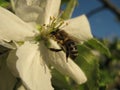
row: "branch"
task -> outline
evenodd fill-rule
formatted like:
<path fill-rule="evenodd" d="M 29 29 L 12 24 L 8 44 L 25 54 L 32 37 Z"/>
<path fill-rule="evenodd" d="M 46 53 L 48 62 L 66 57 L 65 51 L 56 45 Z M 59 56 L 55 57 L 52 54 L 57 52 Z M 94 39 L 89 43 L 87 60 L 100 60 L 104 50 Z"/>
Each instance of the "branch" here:
<path fill-rule="evenodd" d="M 119 17 L 120 17 L 120 12 L 119 8 L 118 8 L 108 0 L 99 0 L 103 5 L 109 9 Z"/>
<path fill-rule="evenodd" d="M 89 17 L 105 9 L 106 7 L 105 6 L 101 6 L 101 7 L 96 8 L 87 13 L 86 16 Z"/>
<path fill-rule="evenodd" d="M 89 17 L 96 13 L 101 11 L 105 9 L 106 8 L 107 8 L 112 11 L 112 12 L 116 14 L 116 15 L 120 20 L 120 12 L 119 8 L 118 8 L 108 0 L 99 0 L 99 3 L 100 1 L 103 5 L 103 6 L 96 8 L 85 15 L 87 15 Z"/>

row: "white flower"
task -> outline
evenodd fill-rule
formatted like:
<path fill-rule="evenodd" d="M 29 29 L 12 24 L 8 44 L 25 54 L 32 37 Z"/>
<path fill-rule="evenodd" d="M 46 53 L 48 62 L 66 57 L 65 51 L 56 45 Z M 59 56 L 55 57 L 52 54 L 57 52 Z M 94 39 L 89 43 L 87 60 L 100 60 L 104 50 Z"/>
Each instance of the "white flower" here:
<path fill-rule="evenodd" d="M 8 66 L 16 77 L 20 77 L 25 87 L 31 90 L 53 90 L 53 88 L 51 85 L 51 76 L 50 71 L 48 67 L 49 64 L 53 66 L 59 71 L 63 74 L 67 75 L 77 82 L 79 84 L 85 83 L 87 79 L 85 75 L 79 66 L 78 66 L 69 58 L 68 57 L 68 62 L 66 62 L 66 57 L 65 53 L 61 51 L 56 53 L 52 51 L 49 50 L 45 45 L 43 40 L 40 41 L 35 43 L 31 40 L 31 38 L 35 38 L 36 34 L 39 34 L 38 29 L 37 31 L 33 24 L 49 24 L 50 20 L 50 17 L 56 17 L 58 14 L 61 0 L 12 0 L 12 2 L 15 12 L 20 18 L 19 18 L 10 12 L 0 7 L 0 44 L 9 47 L 11 47 L 4 42 L 8 42 L 12 41 L 15 42 L 17 46 L 15 50 L 12 50 L 7 59 Z M 63 28 L 62 29 L 66 31 L 68 34 L 77 39 L 80 43 L 91 38 L 92 38 L 88 21 L 84 14 L 81 16 L 65 21 L 69 24 Z M 50 41 L 51 46 L 55 48 L 59 48 L 58 44 L 55 41 L 51 40 Z M 18 42 L 22 42 L 20 41 L 25 42 L 21 45 L 18 45 Z"/>

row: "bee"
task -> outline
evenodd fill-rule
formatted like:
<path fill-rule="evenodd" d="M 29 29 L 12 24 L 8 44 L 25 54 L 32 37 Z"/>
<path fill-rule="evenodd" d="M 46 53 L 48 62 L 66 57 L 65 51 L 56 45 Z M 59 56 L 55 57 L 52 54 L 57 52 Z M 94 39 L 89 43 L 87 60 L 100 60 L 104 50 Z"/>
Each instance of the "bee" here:
<path fill-rule="evenodd" d="M 56 41 L 61 48 L 61 49 L 48 48 L 52 51 L 59 52 L 60 51 L 64 51 L 66 54 L 66 61 L 68 58 L 69 57 L 74 60 L 75 60 L 78 55 L 78 51 L 76 43 L 69 35 L 67 35 L 69 34 L 64 31 L 59 29 L 56 30 L 51 32 L 50 34 L 52 38 Z"/>

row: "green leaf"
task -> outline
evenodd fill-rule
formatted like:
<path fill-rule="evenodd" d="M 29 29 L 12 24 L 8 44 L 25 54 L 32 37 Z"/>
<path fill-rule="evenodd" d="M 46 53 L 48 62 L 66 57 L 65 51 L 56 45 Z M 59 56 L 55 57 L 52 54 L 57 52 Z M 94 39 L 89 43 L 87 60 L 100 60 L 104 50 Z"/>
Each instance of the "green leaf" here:
<path fill-rule="evenodd" d="M 99 88 L 99 82 L 98 84 L 99 80 L 99 60 L 98 62 L 97 57 L 92 54 L 91 49 L 84 45 L 80 45 L 78 46 L 79 54 L 80 54 L 77 59 L 76 62 L 82 69 L 85 73 L 87 77 L 88 80 L 87 83 L 84 84 L 84 89 L 82 90 L 98 90 Z M 83 89 L 83 86 L 82 87 Z"/>
<path fill-rule="evenodd" d="M 64 4 L 69 2 L 71 0 L 61 0 L 61 4 Z"/>
<path fill-rule="evenodd" d="M 52 73 L 52 83 L 55 89 L 56 90 L 64 90 L 62 89 L 70 90 L 70 85 L 68 80 L 66 79 L 69 78 L 63 75 L 55 69 L 51 69 Z"/>
<path fill-rule="evenodd" d="M 9 7 L 10 3 L 10 1 L 6 0 L 1 0 L 0 2 L 0 6 L 5 8 Z"/>
<path fill-rule="evenodd" d="M 120 50 L 120 40 L 117 40 L 117 49 Z"/>
<path fill-rule="evenodd" d="M 84 43 L 87 45 L 97 50 L 106 55 L 110 57 L 111 55 L 110 51 L 109 50 L 104 44 L 97 40 L 98 39 L 92 38 L 94 39 L 91 39 Z"/>
<path fill-rule="evenodd" d="M 99 86 L 98 82 L 99 84 L 99 67 L 98 60 L 94 59 L 93 58 L 93 62 L 90 64 L 86 62 L 83 58 L 78 58 L 81 59 L 77 62 L 82 69 L 85 73 L 87 77 L 88 81 L 87 79 L 87 83 L 84 84 L 84 90 L 98 90 Z"/>
<path fill-rule="evenodd" d="M 67 6 L 62 15 L 61 18 L 66 19 L 67 19 L 71 18 L 73 11 L 77 3 L 77 0 L 70 0 L 67 4 Z"/>
<path fill-rule="evenodd" d="M 80 57 L 81 57 L 85 60 L 90 64 L 93 62 L 94 61 L 92 61 L 95 57 L 91 51 L 92 51 L 90 48 L 83 44 L 84 45 L 78 45 L 79 58 Z"/>
<path fill-rule="evenodd" d="M 99 86 L 101 86 L 101 87 L 105 86 L 110 83 L 113 82 L 115 77 L 113 78 L 114 77 L 110 74 L 112 74 L 109 70 L 105 69 L 107 70 L 100 70 L 100 81 Z"/>

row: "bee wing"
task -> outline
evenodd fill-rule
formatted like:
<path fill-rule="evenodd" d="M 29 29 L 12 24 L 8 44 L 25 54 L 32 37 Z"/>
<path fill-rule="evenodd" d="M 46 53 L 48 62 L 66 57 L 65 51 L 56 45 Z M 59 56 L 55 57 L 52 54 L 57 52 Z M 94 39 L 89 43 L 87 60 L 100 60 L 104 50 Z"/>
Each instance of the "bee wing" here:
<path fill-rule="evenodd" d="M 84 42 L 79 39 L 73 36 L 70 36 L 69 34 L 70 39 L 72 39 L 76 44 L 80 43 Z"/>
<path fill-rule="evenodd" d="M 79 43 L 80 42 L 78 38 L 75 37 L 67 32 L 65 31 L 67 30 L 58 29 L 61 31 L 63 31 L 64 35 L 68 38 L 76 42 L 77 43 Z"/>

